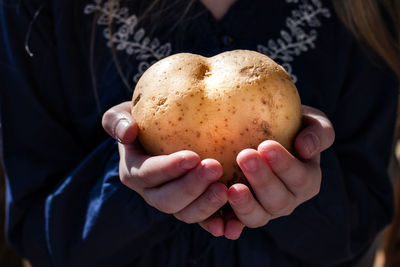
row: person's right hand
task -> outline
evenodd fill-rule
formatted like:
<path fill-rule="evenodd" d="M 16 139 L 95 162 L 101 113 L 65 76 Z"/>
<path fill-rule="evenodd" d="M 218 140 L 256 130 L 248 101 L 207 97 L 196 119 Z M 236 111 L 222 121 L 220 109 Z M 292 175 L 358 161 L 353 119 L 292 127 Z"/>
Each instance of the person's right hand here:
<path fill-rule="evenodd" d="M 103 116 L 102 124 L 107 133 L 119 142 L 119 150 L 120 156 L 119 171 L 120 179 L 122 183 L 142 196 L 149 205 L 165 213 L 172 214 L 178 219 L 186 223 L 198 223 L 206 230 L 215 236 L 222 236 L 224 232 L 224 220 L 219 216 L 213 216 L 227 201 L 227 187 L 218 181 L 223 171 L 221 164 L 217 161 L 212 159 L 202 159 L 194 152 L 185 150 L 167 155 L 150 156 L 145 153 L 136 139 L 138 131 L 138 126 L 130 114 L 131 102 L 124 102 L 108 110 Z"/>

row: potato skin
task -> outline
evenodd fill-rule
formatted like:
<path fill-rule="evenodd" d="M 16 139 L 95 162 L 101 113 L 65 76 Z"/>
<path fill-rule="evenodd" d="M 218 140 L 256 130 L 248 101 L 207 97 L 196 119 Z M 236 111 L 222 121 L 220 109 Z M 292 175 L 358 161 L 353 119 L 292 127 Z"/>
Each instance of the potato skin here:
<path fill-rule="evenodd" d="M 236 162 L 237 153 L 246 148 L 256 148 L 263 141 L 269 139 L 275 140 L 291 151 L 294 138 L 300 129 L 302 113 L 300 97 L 296 88 L 287 72 L 270 58 L 257 52 L 245 50 L 234 50 L 208 58 L 193 54 L 183 53 L 172 55 L 154 64 L 142 76 L 135 89 L 132 100 L 132 114 L 139 127 L 139 141 L 147 152 L 153 155 L 167 154 L 182 150 L 191 150 L 197 152 L 201 158 L 214 158 L 222 164 L 224 173 L 220 181 L 228 185 L 238 182 L 245 182 L 244 176 Z"/>

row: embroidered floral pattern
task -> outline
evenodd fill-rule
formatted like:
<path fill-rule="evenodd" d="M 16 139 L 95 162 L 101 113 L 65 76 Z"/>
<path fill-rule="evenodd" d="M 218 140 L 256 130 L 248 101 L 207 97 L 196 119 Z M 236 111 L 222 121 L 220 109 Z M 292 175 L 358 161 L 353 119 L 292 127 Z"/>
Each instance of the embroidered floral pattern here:
<path fill-rule="evenodd" d="M 104 37 L 108 40 L 107 45 L 113 44 L 118 51 L 125 51 L 126 54 L 133 56 L 139 61 L 137 73 L 134 76 L 132 81 L 136 83 L 145 70 L 155 62 L 171 54 L 171 43 L 161 44 L 157 38 L 151 39 L 146 36 L 146 31 L 142 28 L 137 28 L 138 19 L 135 14 L 130 15 L 128 8 L 120 6 L 119 1 L 103 0 L 93 0 L 93 3 L 86 5 L 84 12 L 86 14 L 98 14 L 97 24 L 105 26 L 103 33 Z M 284 0 L 289 4 L 296 4 L 296 9 L 292 10 L 291 15 L 286 18 L 286 28 L 280 31 L 280 37 L 276 39 L 271 39 L 267 42 L 267 46 L 260 44 L 256 47 L 258 51 L 269 56 L 283 66 L 291 76 L 295 83 L 298 79 L 294 73 L 291 63 L 295 57 L 311 49 L 315 48 L 315 42 L 318 36 L 316 28 L 321 27 L 321 22 L 320 17 L 330 18 L 330 10 L 323 6 L 321 0 Z M 117 28 L 115 32 L 110 33 L 108 26 L 111 19 Z"/>
<path fill-rule="evenodd" d="M 146 36 L 146 31 L 142 28 L 137 28 L 138 20 L 137 16 L 134 14 L 130 16 L 128 8 L 120 6 L 119 1 L 112 1 L 94 0 L 94 3 L 86 5 L 84 12 L 86 14 L 91 14 L 97 12 L 99 15 L 97 22 L 98 25 L 108 26 L 103 31 L 104 37 L 108 40 L 107 45 L 111 46 L 112 43 L 118 51 L 124 51 L 129 55 L 134 55 L 139 62 L 138 67 L 138 72 L 134 75 L 133 80 L 135 84 L 146 69 L 155 62 L 171 54 L 171 43 L 160 44 L 160 42 L 157 38 L 151 39 Z M 111 19 L 117 28 L 115 32 L 110 33 L 108 25 Z"/>
<path fill-rule="evenodd" d="M 329 10 L 323 6 L 320 0 L 302 0 L 297 9 L 296 9 L 291 12 L 291 16 L 286 19 L 286 29 L 281 30 L 279 38 L 275 40 L 271 39 L 268 41 L 267 46 L 261 45 L 256 46 L 258 51 L 269 56 L 283 66 L 291 76 L 295 83 L 297 80 L 297 76 L 293 74 L 293 70 L 290 62 L 294 61 L 294 56 L 298 56 L 304 52 L 308 51 L 311 48 L 315 48 L 315 42 L 317 38 L 317 31 L 313 28 L 321 27 L 321 22 L 319 18 L 321 16 L 329 18 L 331 15 Z M 297 3 L 301 0 L 286 0 L 287 3 Z"/>

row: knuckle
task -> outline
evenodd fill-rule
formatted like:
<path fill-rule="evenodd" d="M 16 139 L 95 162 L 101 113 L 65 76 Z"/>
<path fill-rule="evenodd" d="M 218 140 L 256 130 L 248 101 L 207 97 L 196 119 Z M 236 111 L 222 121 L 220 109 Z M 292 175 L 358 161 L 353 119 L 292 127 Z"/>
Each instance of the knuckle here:
<path fill-rule="evenodd" d="M 169 214 L 173 214 L 178 212 L 178 210 L 174 209 L 174 208 L 168 201 L 168 200 L 163 197 L 159 196 L 153 196 L 150 194 L 148 194 L 146 199 L 148 204 L 153 207 L 162 212 Z"/>
<path fill-rule="evenodd" d="M 198 218 L 206 219 L 207 218 L 213 214 L 216 210 L 225 204 L 225 201 L 218 194 L 218 193 L 213 190 L 209 190 L 205 192 L 203 201 L 200 202 L 197 206 L 197 211 L 196 213 Z"/>
<path fill-rule="evenodd" d="M 129 179 L 127 175 L 120 175 L 120 180 L 122 184 L 128 187 L 129 187 Z"/>
<path fill-rule="evenodd" d="M 289 207 L 291 208 L 288 208 L 281 213 L 281 216 L 288 216 L 293 213 L 294 209 L 295 208 Z"/>
<path fill-rule="evenodd" d="M 290 201 L 289 198 L 282 198 L 279 200 L 274 202 L 268 209 L 269 213 L 275 216 L 277 215 L 281 215 L 286 212 L 285 211 L 289 209 L 290 205 Z"/>
<path fill-rule="evenodd" d="M 151 175 L 148 175 L 147 171 L 140 169 L 132 168 L 131 171 L 131 176 L 138 180 L 143 184 L 148 187 L 150 187 L 152 184 L 152 180 L 153 180 Z"/>
<path fill-rule="evenodd" d="M 205 196 L 207 201 L 211 207 L 218 207 L 224 204 L 225 202 L 225 201 L 221 196 L 221 191 L 216 188 L 212 188 L 212 189 L 206 191 L 206 192 Z"/>
<path fill-rule="evenodd" d="M 246 204 L 244 201 L 238 205 L 235 206 L 235 211 L 236 211 L 243 217 L 251 216 L 254 212 L 256 207 L 255 205 L 246 205 L 247 201 Z"/>
<path fill-rule="evenodd" d="M 130 188 L 132 188 L 131 182 L 132 184 L 131 177 L 131 176 L 126 173 L 120 171 L 119 177 L 122 184 Z"/>
<path fill-rule="evenodd" d="M 260 179 L 254 179 L 252 180 L 252 184 L 254 184 L 254 187 L 261 188 L 269 188 L 274 181 L 274 175 L 265 175 Z"/>
<path fill-rule="evenodd" d="M 286 173 L 290 171 L 292 165 L 290 160 L 286 159 L 284 159 L 277 162 L 275 168 L 274 167 L 275 172 L 282 173 Z"/>
<path fill-rule="evenodd" d="M 197 186 L 196 186 L 185 184 L 182 188 L 182 194 L 187 197 L 193 199 L 197 198 L 199 195 L 198 189 Z"/>
<path fill-rule="evenodd" d="M 294 176 L 290 183 L 290 186 L 294 189 L 301 189 L 307 187 L 309 184 L 309 180 L 310 180 L 308 176 L 306 175 L 304 170 L 299 170 L 299 171 L 296 176 Z"/>
<path fill-rule="evenodd" d="M 192 224 L 196 222 L 192 219 L 194 218 L 191 218 L 187 217 L 180 213 L 177 213 L 173 214 L 175 218 L 187 224 Z"/>
<path fill-rule="evenodd" d="M 252 221 L 247 223 L 246 226 L 246 227 L 251 228 L 258 228 L 263 226 L 267 224 L 268 222 L 268 220 L 266 219 L 258 221 Z"/>

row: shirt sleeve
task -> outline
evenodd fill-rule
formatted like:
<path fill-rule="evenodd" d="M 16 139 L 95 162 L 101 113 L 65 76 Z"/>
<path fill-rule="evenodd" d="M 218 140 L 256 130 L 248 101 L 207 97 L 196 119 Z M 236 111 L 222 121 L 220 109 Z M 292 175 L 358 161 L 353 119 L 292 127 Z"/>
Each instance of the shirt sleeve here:
<path fill-rule="evenodd" d="M 265 228 L 279 248 L 295 258 L 312 265 L 319 266 L 331 266 L 356 260 L 366 251 L 379 231 L 391 221 L 393 211 L 392 189 L 387 170 L 392 146 L 397 106 L 398 93 L 396 80 L 389 70 L 383 68 L 372 61 L 361 48 L 355 48 L 350 61 L 350 67 L 334 112 L 330 119 L 333 124 L 336 134 L 336 140 L 331 148 L 321 154 L 322 182 L 320 192 L 317 196 L 301 205 L 289 216 L 280 218 L 270 222 Z"/>
<path fill-rule="evenodd" d="M 2 157 L 6 172 L 7 186 L 7 230 L 8 240 L 16 251 L 31 261 L 34 266 L 100 266 L 125 266 L 132 262 L 146 249 L 174 234 L 179 225 L 173 216 L 161 213 L 146 204 L 138 194 L 122 185 L 119 180 L 118 169 L 119 156 L 116 143 L 105 135 L 94 134 L 87 141 L 96 145 L 83 144 L 78 132 L 83 130 L 73 128 L 74 122 L 69 120 L 68 115 L 70 111 L 66 98 L 68 88 L 64 88 L 58 73 L 59 68 L 55 50 L 55 44 L 49 6 L 44 6 L 41 10 L 41 2 L 51 3 L 49 1 L 18 1 L 0 2 L 0 48 L 0 101 Z M 35 55 L 29 56 L 24 46 L 31 23 L 36 23 L 30 34 L 31 52 Z M 88 134 L 101 132 L 100 114 L 94 119 L 95 129 Z M 34 19 L 35 13 L 40 9 L 41 15 Z"/>

